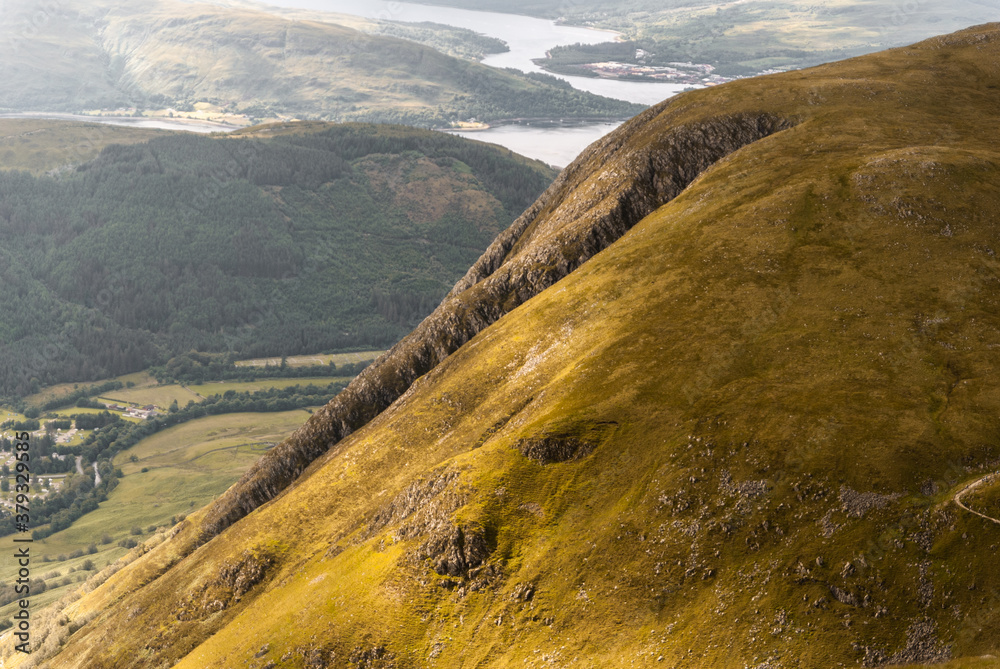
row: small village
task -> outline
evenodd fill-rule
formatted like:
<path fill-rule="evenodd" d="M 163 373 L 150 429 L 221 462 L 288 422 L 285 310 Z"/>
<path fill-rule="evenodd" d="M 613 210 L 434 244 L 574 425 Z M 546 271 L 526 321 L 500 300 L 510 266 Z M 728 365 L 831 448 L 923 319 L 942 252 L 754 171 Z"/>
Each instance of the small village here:
<path fill-rule="evenodd" d="M 157 407 L 153 405 L 135 406 L 120 405 L 115 403 L 111 403 L 105 405 L 109 411 L 122 413 L 125 418 L 136 418 L 144 420 L 152 418 L 159 414 Z"/>
<path fill-rule="evenodd" d="M 74 424 L 67 429 L 51 428 L 45 424 L 65 418 L 61 416 L 56 418 L 40 419 L 41 425 L 39 429 L 30 432 L 32 439 L 38 439 L 48 433 L 58 445 L 66 446 L 80 441 L 88 430 L 77 429 Z M 155 405 L 121 404 L 113 401 L 102 403 L 107 411 L 120 414 L 124 419 L 143 420 L 152 419 L 163 412 Z M 32 496 L 44 498 L 53 492 L 58 492 L 61 488 L 66 474 L 44 474 L 38 476 L 32 475 L 30 483 Z M 12 476 L 17 462 L 13 453 L 3 452 L 0 456 L 0 467 L 5 466 L 9 468 L 8 481 L 13 484 Z M 82 456 L 65 455 L 53 452 L 48 457 L 64 461 L 75 457 L 77 473 L 82 475 L 91 465 L 83 465 Z M 0 493 L 0 506 L 13 510 L 15 506 L 13 499 L 13 492 L 4 491 Z M 22 415 L 6 411 L 4 421 L 25 419 Z M 0 432 L 0 438 L 13 439 L 14 429 L 7 429 Z M 99 483 L 101 477 L 94 469 L 95 483 Z"/>
<path fill-rule="evenodd" d="M 662 66 L 645 65 L 641 58 L 645 55 L 640 48 L 637 52 L 637 63 L 627 63 L 611 61 L 584 64 L 580 66 L 603 78 L 630 79 L 638 78 L 675 84 L 688 84 L 694 86 L 714 86 L 744 77 L 724 76 L 713 73 L 715 69 L 712 65 L 683 62 L 672 62 Z M 780 70 L 769 70 L 757 74 L 772 74 Z"/>

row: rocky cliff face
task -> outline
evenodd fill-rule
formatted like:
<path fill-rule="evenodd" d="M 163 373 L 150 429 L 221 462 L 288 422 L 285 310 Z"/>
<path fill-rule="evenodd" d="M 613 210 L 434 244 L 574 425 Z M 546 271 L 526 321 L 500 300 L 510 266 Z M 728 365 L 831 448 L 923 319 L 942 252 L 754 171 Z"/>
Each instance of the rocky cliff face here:
<path fill-rule="evenodd" d="M 52 667 L 486 667 L 523 666 L 828 667 L 952 661 L 951 667 L 991 666 L 1000 650 L 1000 577 L 994 565 L 1000 529 L 992 514 L 1000 468 L 1000 389 L 996 351 L 1000 349 L 1000 134 L 1000 26 L 991 25 L 879 55 L 685 94 L 644 114 L 592 148 L 482 257 L 427 321 L 212 506 L 195 515 L 53 619 Z"/>

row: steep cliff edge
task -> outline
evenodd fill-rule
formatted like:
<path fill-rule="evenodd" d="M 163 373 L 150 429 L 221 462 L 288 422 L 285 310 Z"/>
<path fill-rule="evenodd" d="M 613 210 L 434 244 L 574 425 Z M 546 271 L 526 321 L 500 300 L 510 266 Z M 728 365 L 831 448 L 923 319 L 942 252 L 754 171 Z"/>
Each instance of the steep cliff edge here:
<path fill-rule="evenodd" d="M 993 565 L 1000 527 L 953 504 L 956 491 L 1000 469 L 1000 362 L 1000 151 L 1000 26 L 989 25 L 866 58 L 689 93 L 650 110 L 590 149 L 490 248 L 427 321 L 222 498 L 53 618 L 47 638 L 51 667 L 486 667 L 521 666 L 827 667 L 950 662 L 951 667 L 989 666 L 1000 649 L 1000 576 Z"/>

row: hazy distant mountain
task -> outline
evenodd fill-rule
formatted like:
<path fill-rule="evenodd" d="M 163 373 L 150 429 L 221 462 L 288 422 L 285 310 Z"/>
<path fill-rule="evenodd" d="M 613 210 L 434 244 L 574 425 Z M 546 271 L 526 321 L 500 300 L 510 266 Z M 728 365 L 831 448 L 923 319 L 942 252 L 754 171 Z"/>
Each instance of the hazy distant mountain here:
<path fill-rule="evenodd" d="M 994 24 L 859 59 L 687 93 L 646 111 L 588 149 L 477 261 L 431 316 L 217 500 L 91 582 L 83 596 L 33 620 L 47 667 L 244 667 L 865 667 L 950 662 L 947 667 L 995 667 L 1000 649 L 1000 484 L 1000 260 L 1000 25 Z"/>
<path fill-rule="evenodd" d="M 336 24 L 284 19 L 269 13 L 215 5 L 163 0 L 116 2 L 109 0 L 67 0 L 53 4 L 37 0 L 6 0 L 0 12 L 0 109 L 69 111 L 126 108 L 243 113 L 259 119 L 280 116 L 336 120 L 395 121 L 424 125 L 444 125 L 455 120 L 492 120 L 515 117 L 626 118 L 643 108 L 578 91 L 553 78 L 497 70 L 402 39 L 369 35 Z"/>
<path fill-rule="evenodd" d="M 691 61 L 714 64 L 721 73 L 736 74 L 755 73 L 772 67 L 802 67 L 906 44 L 1000 18 L 1000 4 L 992 0 L 824 0 L 820 2 L 793 0 L 747 0 L 736 2 L 713 0 L 633 0 L 611 3 L 600 0 L 433 0 L 430 4 L 526 14 L 619 30 L 629 42 L 616 49 L 595 47 L 555 51 L 551 68 L 576 74 L 584 73 L 567 65 L 606 60 L 636 61 L 636 51 L 641 47 L 643 65 L 666 65 L 672 61 Z"/>

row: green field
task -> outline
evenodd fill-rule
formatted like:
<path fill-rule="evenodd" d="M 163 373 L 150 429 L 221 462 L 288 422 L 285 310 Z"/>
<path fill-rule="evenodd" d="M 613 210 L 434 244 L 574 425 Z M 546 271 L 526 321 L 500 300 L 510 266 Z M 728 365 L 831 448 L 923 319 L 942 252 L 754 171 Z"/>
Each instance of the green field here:
<path fill-rule="evenodd" d="M 333 382 L 349 382 L 352 377 L 315 377 L 264 379 L 259 381 L 247 382 L 216 382 L 187 386 L 189 390 L 203 397 L 208 397 L 215 394 L 221 395 L 230 390 L 241 392 L 250 392 L 274 388 L 285 388 L 298 385 L 304 386 L 311 384 L 319 386 L 325 386 Z"/>
<path fill-rule="evenodd" d="M 99 546 L 99 552 L 92 555 L 85 555 L 71 559 L 47 562 L 39 561 L 33 565 L 31 579 L 42 578 L 49 589 L 40 594 L 33 594 L 31 599 L 32 609 L 37 611 L 67 594 L 79 586 L 81 582 L 108 564 L 116 560 L 128 551 L 124 548 L 112 544 L 108 546 Z M 0 607 L 0 620 L 9 619 L 17 609 L 17 602 Z M 93 563 L 93 569 L 84 571 L 83 566 L 88 559 Z M 32 551 L 33 555 L 44 555 L 35 552 L 33 547 Z M 10 580 L 11 575 L 7 575 L 4 580 Z M 69 583 L 64 583 L 64 579 L 69 579 Z M 13 559 L 6 561 L 13 563 Z"/>
<path fill-rule="evenodd" d="M 4 422 L 9 420 L 18 421 L 23 421 L 28 419 L 22 414 L 7 408 L 2 408 L 0 411 L 0 422 Z"/>
<path fill-rule="evenodd" d="M 205 417 L 170 428 L 145 439 L 131 449 L 118 455 L 113 462 L 126 473 L 122 485 L 134 474 L 147 467 L 151 476 L 145 483 L 158 490 L 163 468 L 168 470 L 173 478 L 174 496 L 185 504 L 194 499 L 199 506 L 210 499 L 210 494 L 204 499 L 192 494 L 199 488 L 191 486 L 208 472 L 212 479 L 231 477 L 232 481 L 268 447 L 264 444 L 276 444 L 305 421 L 310 415 L 305 409 L 275 413 L 239 413 Z M 164 499 L 157 491 L 149 500 L 162 503 Z M 162 492 L 172 489 L 167 485 Z"/>
<path fill-rule="evenodd" d="M 297 385 L 315 384 L 324 386 L 335 381 L 349 381 L 349 377 L 309 377 L 307 378 L 282 378 L 243 382 L 239 381 L 220 382 L 192 385 L 173 384 L 143 388 L 122 389 L 108 393 L 100 397 L 98 401 L 125 403 L 144 405 L 151 404 L 163 409 L 176 400 L 181 407 L 192 401 L 199 402 L 214 394 L 222 394 L 229 390 L 240 392 L 250 392 L 273 388 L 284 388 Z"/>
<path fill-rule="evenodd" d="M 36 406 L 65 395 L 67 395 L 75 390 L 81 384 L 67 383 L 48 386 L 36 393 L 29 395 L 24 398 L 26 405 L 31 406 Z"/>
<path fill-rule="evenodd" d="M 116 377 L 124 383 L 133 382 L 133 387 L 110 391 L 96 397 L 99 402 L 142 405 L 152 404 L 164 410 L 175 400 L 182 407 L 192 400 L 199 402 L 213 394 L 221 394 L 229 390 L 244 392 L 309 384 L 324 385 L 337 381 L 349 381 L 350 377 L 341 376 L 263 379 L 258 381 L 232 381 L 191 385 L 170 384 L 158 385 L 155 379 L 145 372 Z M 360 352 L 291 357 L 287 359 L 289 366 L 305 366 L 317 364 L 328 364 L 331 359 L 338 365 L 369 361 L 379 356 L 383 351 L 365 351 Z M 25 403 L 30 406 L 37 405 L 75 390 L 81 384 L 59 384 L 42 389 L 39 393 L 26 397 Z M 70 407 L 49 412 L 61 417 L 84 413 L 100 413 L 100 409 Z M 247 365 L 260 366 L 267 364 L 280 364 L 280 358 L 263 358 L 237 362 L 239 366 Z M 0 411 L 0 422 L 7 420 L 25 420 L 25 416 L 8 409 Z"/>
<path fill-rule="evenodd" d="M 182 406 L 186 405 L 188 401 L 200 402 L 203 398 L 196 393 L 181 385 L 171 384 L 144 388 L 125 388 L 106 393 L 97 399 L 101 401 L 143 405 L 153 405 L 159 408 L 166 408 L 175 400 Z"/>
<path fill-rule="evenodd" d="M 109 379 L 105 379 L 87 383 L 64 383 L 48 386 L 33 394 L 25 397 L 24 401 L 27 406 L 37 406 L 56 398 L 69 394 L 78 388 L 101 384 L 111 380 L 118 380 L 124 385 L 133 384 L 133 388 L 143 388 L 157 385 L 157 381 L 148 373 L 144 371 L 119 376 Z"/>
<path fill-rule="evenodd" d="M 107 409 L 99 409 L 88 407 L 69 407 L 45 413 L 52 413 L 59 417 L 64 418 L 79 414 L 96 414 L 101 413 Z M 138 422 L 143 419 L 121 415 L 121 419 Z M 40 420 L 43 424 L 50 419 L 41 418 Z"/>
<path fill-rule="evenodd" d="M 294 367 L 329 364 L 332 360 L 335 365 L 352 364 L 373 360 L 386 351 L 380 350 L 330 354 L 292 356 L 285 358 L 287 366 Z M 271 357 L 237 361 L 235 366 L 255 366 L 262 367 L 267 365 L 276 366 L 281 364 L 281 357 Z"/>

